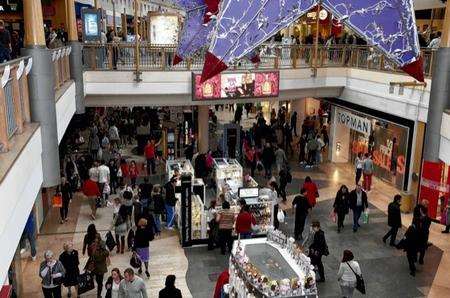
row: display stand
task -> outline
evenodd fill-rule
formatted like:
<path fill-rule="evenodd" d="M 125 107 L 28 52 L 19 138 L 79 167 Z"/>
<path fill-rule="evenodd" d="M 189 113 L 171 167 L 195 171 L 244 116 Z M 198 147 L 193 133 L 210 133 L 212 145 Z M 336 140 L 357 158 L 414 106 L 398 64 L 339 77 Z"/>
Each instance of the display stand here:
<path fill-rule="evenodd" d="M 166 163 L 166 180 L 168 181 L 174 176 L 177 174 L 180 175 L 186 174 L 190 174 L 193 180 L 194 176 L 194 169 L 190 161 L 184 158 L 180 158 L 182 159 L 171 160 L 167 160 Z M 178 186 L 182 185 L 178 181 L 177 186 Z"/>
<path fill-rule="evenodd" d="M 243 186 L 243 169 L 237 160 L 233 159 L 221 158 L 215 158 L 214 161 L 215 176 L 216 184 L 216 194 L 231 192 L 233 194 L 237 194 L 238 189 Z"/>
<path fill-rule="evenodd" d="M 229 293 L 229 297 L 235 298 L 246 297 L 318 297 L 315 276 L 314 268 L 311 264 L 310 260 L 295 243 L 293 238 L 288 238 L 280 232 L 272 229 L 268 233 L 268 238 L 259 238 L 235 241 L 230 259 L 229 266 L 230 278 L 227 287 Z"/>

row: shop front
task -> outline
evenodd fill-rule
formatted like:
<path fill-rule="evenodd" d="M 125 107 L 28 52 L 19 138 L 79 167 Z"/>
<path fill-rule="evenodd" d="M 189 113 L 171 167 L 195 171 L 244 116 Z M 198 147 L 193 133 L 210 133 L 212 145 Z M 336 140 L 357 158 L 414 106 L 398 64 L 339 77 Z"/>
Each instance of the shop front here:
<path fill-rule="evenodd" d="M 333 162 L 354 164 L 355 159 L 359 153 L 369 153 L 372 157 L 374 164 L 374 176 L 391 185 L 401 190 L 408 190 L 409 172 L 411 157 L 411 148 L 415 122 L 365 108 L 363 109 L 353 109 L 347 106 L 336 105 L 332 104 L 332 123 L 331 128 L 332 144 L 331 159 Z"/>

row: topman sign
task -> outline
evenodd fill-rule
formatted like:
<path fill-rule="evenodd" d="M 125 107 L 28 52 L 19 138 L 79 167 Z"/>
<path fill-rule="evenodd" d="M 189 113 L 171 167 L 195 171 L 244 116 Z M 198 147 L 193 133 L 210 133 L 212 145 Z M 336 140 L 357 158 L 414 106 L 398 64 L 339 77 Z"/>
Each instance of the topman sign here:
<path fill-rule="evenodd" d="M 344 110 L 340 109 L 336 109 L 337 122 L 348 127 L 353 130 L 357 131 L 366 135 L 370 135 L 371 129 L 371 122 L 369 119 L 358 116 Z"/>

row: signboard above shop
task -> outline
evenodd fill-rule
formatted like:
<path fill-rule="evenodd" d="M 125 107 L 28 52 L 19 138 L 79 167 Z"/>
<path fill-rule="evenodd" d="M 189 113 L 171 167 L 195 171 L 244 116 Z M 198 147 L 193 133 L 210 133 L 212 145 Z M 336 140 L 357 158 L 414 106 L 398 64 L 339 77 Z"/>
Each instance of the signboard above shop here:
<path fill-rule="evenodd" d="M 270 71 L 268 72 L 243 72 L 221 73 L 206 81 L 201 84 L 201 74 L 192 73 L 193 87 L 193 101 L 208 100 L 233 99 L 248 98 L 260 98 L 279 97 L 279 72 L 275 71 Z"/>
<path fill-rule="evenodd" d="M 353 130 L 357 131 L 365 135 L 370 135 L 371 131 L 371 121 L 368 119 L 354 114 L 349 111 L 344 110 L 337 107 L 336 111 L 336 115 L 337 121 L 338 123 L 348 127 Z"/>

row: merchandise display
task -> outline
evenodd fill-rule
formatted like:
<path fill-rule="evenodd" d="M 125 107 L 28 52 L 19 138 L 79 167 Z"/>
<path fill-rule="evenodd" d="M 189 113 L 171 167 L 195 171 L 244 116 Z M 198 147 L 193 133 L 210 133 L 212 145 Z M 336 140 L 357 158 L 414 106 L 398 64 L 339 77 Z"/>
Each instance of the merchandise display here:
<path fill-rule="evenodd" d="M 189 173 L 193 178 L 194 176 L 194 169 L 190 161 L 186 159 L 177 159 L 175 160 L 167 160 L 166 163 L 166 173 L 167 181 L 168 181 L 174 176 L 179 176 L 185 173 Z M 179 186 L 181 181 L 177 181 L 177 186 Z"/>
<path fill-rule="evenodd" d="M 235 241 L 229 265 L 230 279 L 227 286 L 229 297 L 237 298 L 242 297 L 317 297 L 317 291 L 314 268 L 311 264 L 310 260 L 295 243 L 294 238 L 289 238 L 280 231 L 270 228 L 267 234 L 267 238 L 259 238 Z"/>
<path fill-rule="evenodd" d="M 233 159 L 221 158 L 215 158 L 214 160 L 215 178 L 217 187 L 216 192 L 217 194 L 224 193 L 228 193 L 237 194 L 239 188 L 243 186 L 243 169 L 237 160 Z"/>

